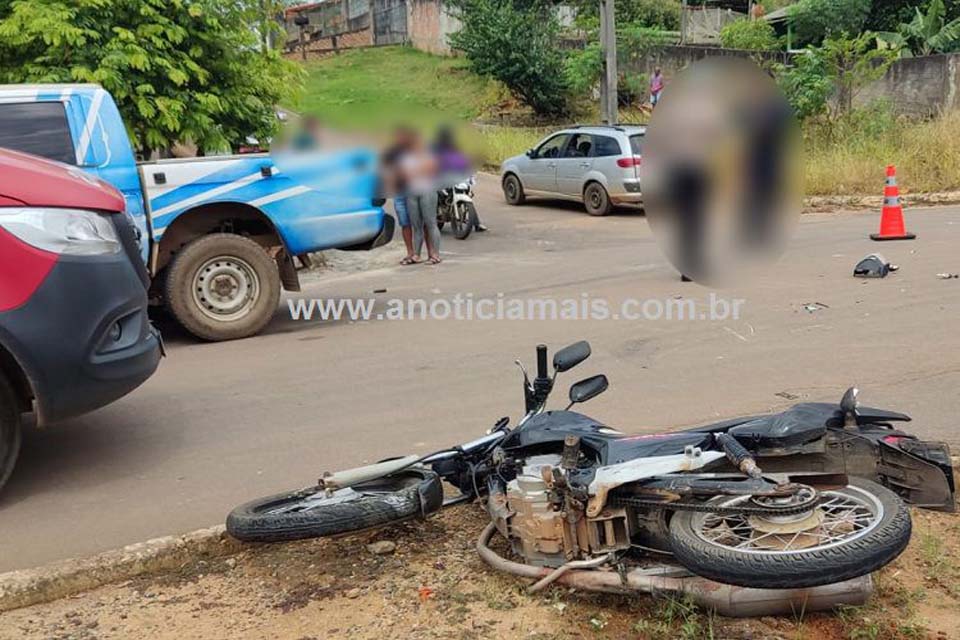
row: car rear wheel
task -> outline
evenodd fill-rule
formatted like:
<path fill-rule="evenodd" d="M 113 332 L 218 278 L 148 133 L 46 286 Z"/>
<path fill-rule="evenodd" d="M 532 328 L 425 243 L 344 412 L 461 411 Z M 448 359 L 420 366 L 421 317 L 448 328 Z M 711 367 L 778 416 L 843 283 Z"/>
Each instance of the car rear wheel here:
<path fill-rule="evenodd" d="M 525 201 L 525 195 L 523 189 L 522 184 L 517 176 L 513 174 L 509 174 L 503 178 L 502 186 L 506 202 L 511 205 L 522 205 Z"/>
<path fill-rule="evenodd" d="M 168 269 L 165 282 L 165 299 L 170 312 L 187 331 L 204 340 L 217 341 L 237 339 L 254 335 L 263 329 L 273 317 L 279 301 L 281 285 L 277 264 L 260 245 L 247 238 L 233 234 L 218 233 L 201 237 L 187 244 L 175 257 Z"/>
<path fill-rule="evenodd" d="M 600 184 L 596 182 L 591 182 L 586 187 L 584 191 L 584 203 L 587 213 L 593 216 L 605 216 L 610 212 L 611 208 L 610 198 L 605 188 Z"/>
<path fill-rule="evenodd" d="M 12 473 L 19 453 L 21 441 L 21 433 L 20 408 L 12 386 L 5 376 L 0 372 L 0 488 L 2 488 Z"/>

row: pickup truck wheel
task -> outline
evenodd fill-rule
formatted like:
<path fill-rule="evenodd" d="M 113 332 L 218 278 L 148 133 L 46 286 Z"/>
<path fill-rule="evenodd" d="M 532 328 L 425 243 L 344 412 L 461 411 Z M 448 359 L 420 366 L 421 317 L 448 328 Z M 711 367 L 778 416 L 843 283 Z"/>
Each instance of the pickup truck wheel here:
<path fill-rule="evenodd" d="M 14 468 L 19 453 L 21 440 L 20 409 L 13 388 L 4 375 L 0 372 L 0 489 L 9 478 Z"/>
<path fill-rule="evenodd" d="M 187 244 L 175 257 L 166 274 L 165 299 L 170 312 L 187 331 L 203 340 L 216 341 L 238 339 L 257 334 L 268 324 L 277 308 L 281 286 L 277 264 L 260 245 L 247 238 L 233 234 L 218 233 L 201 237 Z"/>

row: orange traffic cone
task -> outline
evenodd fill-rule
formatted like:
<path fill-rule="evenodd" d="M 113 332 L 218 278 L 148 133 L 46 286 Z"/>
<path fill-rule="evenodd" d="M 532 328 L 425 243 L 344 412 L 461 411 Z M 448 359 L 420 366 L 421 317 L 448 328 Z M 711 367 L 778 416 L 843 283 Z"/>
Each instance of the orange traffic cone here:
<path fill-rule="evenodd" d="M 896 182 L 895 169 L 894 165 L 888 165 L 886 169 L 886 178 L 883 203 L 879 233 L 870 235 L 871 239 L 878 241 L 893 240 L 907 240 L 916 238 L 915 234 L 907 232 L 905 228 L 902 206 L 899 201 L 899 192 Z"/>

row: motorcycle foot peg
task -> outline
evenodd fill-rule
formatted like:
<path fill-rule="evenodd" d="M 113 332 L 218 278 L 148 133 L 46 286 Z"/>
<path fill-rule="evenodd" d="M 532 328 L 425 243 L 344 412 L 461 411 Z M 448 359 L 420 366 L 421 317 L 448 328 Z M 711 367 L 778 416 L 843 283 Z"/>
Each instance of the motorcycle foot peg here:
<path fill-rule="evenodd" d="M 752 478 L 761 478 L 762 472 L 752 456 L 734 437 L 728 434 L 723 433 L 716 436 L 717 439 L 728 459 L 743 473 Z"/>

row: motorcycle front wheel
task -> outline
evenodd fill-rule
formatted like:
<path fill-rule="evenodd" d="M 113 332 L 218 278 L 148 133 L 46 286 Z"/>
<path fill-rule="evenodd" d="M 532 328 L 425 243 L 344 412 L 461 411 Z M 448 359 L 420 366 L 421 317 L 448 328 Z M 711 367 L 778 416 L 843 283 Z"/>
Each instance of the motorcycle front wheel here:
<path fill-rule="evenodd" d="M 451 218 L 453 231 L 456 238 L 462 240 L 467 238 L 476 226 L 478 214 L 473 203 L 463 201 L 454 203 L 454 210 Z"/>
<path fill-rule="evenodd" d="M 444 499 L 439 475 L 428 469 L 410 468 L 382 478 L 329 492 L 315 486 L 291 492 L 274 495 L 249 502 L 234 509 L 227 518 L 226 527 L 228 533 L 240 541 L 270 542 L 329 536 L 369 529 L 427 515 L 438 509 Z"/>
<path fill-rule="evenodd" d="M 898 496 L 887 488 L 863 479 L 851 478 L 845 488 L 821 492 L 821 501 L 808 515 L 785 517 L 729 515 L 697 511 L 679 511 L 674 514 L 669 526 L 671 548 L 677 561 L 696 574 L 719 582 L 754 588 L 804 588 L 834 583 L 868 574 L 893 561 L 910 542 L 911 522 L 908 508 Z M 750 496 L 718 496 L 704 504 L 731 507 L 753 503 Z"/>

